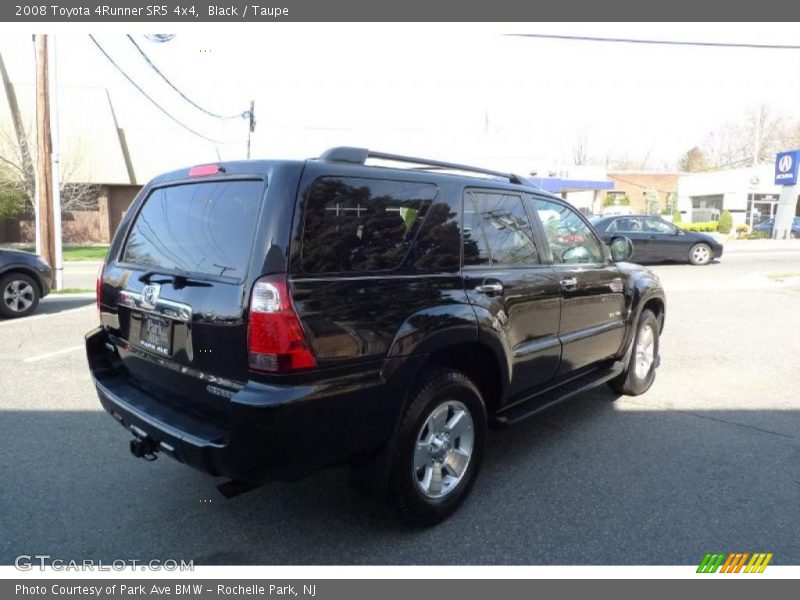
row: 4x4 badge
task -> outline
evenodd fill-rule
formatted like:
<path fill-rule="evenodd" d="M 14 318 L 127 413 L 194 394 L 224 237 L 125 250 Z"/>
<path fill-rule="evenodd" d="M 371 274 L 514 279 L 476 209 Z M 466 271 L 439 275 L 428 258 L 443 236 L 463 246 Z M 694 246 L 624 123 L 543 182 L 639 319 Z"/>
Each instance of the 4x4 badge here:
<path fill-rule="evenodd" d="M 160 292 L 160 286 L 156 284 L 148 284 L 143 289 L 141 295 L 141 303 L 142 307 L 151 309 L 155 308 L 156 304 L 157 304 Z"/>

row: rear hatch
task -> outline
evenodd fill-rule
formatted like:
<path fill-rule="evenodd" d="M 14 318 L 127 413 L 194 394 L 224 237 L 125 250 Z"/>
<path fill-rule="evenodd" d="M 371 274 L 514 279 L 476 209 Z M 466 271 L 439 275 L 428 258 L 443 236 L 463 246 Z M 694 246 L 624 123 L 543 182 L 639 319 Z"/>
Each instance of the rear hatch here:
<path fill-rule="evenodd" d="M 101 320 L 120 359 L 116 364 L 116 374 L 157 402 L 223 425 L 227 424 L 229 399 L 246 381 L 248 369 L 246 308 L 248 300 L 249 273 L 266 184 L 263 179 L 238 179 L 214 177 L 153 188 L 141 204 L 135 203 L 131 209 L 137 211 L 129 226 L 116 234 L 126 239 L 115 243 L 103 272 L 100 291 Z"/>

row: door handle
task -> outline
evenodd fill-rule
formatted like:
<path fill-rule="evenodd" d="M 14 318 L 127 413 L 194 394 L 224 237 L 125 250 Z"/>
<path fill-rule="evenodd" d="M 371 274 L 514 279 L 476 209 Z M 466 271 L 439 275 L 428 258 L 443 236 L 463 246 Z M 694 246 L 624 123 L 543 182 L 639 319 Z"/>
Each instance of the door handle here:
<path fill-rule="evenodd" d="M 561 287 L 568 290 L 573 289 L 577 286 L 577 279 L 575 277 L 571 277 L 563 279 L 559 282 Z"/>
<path fill-rule="evenodd" d="M 476 292 L 488 295 L 492 295 L 499 294 L 503 292 L 503 285 L 500 283 L 489 283 L 485 284 L 482 284 L 475 287 Z"/>

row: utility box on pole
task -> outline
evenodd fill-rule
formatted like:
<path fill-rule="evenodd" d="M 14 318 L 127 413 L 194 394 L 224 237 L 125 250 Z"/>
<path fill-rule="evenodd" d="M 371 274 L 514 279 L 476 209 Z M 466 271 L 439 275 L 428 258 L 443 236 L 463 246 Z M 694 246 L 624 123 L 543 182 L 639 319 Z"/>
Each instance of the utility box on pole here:
<path fill-rule="evenodd" d="M 800 186 L 798 182 L 798 168 L 800 164 L 800 149 L 776 154 L 775 171 L 775 184 L 782 186 L 776 213 L 772 235 L 772 239 L 786 239 L 791 237 L 792 224 L 796 213 Z"/>

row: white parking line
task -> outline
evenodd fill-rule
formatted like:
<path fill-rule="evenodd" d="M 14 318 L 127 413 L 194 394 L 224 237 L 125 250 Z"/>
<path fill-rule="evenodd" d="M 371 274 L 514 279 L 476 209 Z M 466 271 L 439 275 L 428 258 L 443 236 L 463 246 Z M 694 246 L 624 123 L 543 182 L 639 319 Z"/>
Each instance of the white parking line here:
<path fill-rule="evenodd" d="M 50 358 L 59 355 L 64 354 L 85 348 L 83 344 L 75 346 L 70 347 L 44 354 L 32 357 L 25 358 L 22 362 L 29 363 L 36 362 Z"/>
<path fill-rule="evenodd" d="M 57 316 L 90 309 L 96 309 L 95 304 L 88 304 L 88 305 L 65 310 L 59 312 L 42 314 L 37 314 L 19 319 L 8 319 L 0 320 L 0 326 L 18 324 L 16 325 L 28 323 L 33 320 Z"/>

